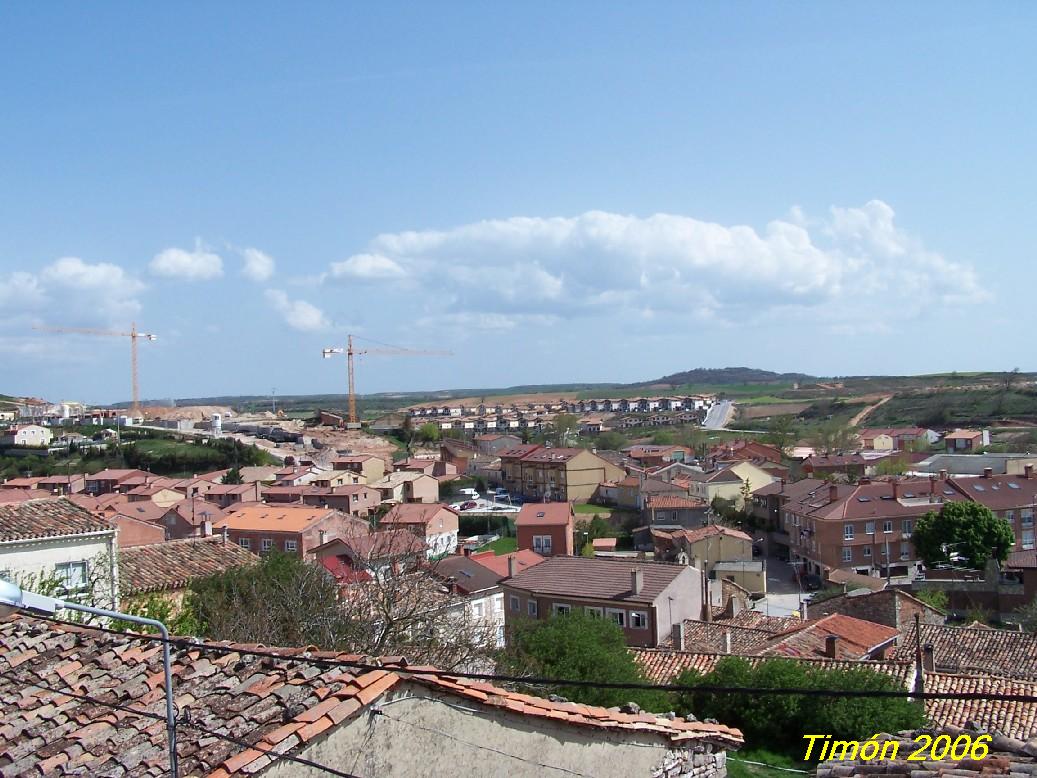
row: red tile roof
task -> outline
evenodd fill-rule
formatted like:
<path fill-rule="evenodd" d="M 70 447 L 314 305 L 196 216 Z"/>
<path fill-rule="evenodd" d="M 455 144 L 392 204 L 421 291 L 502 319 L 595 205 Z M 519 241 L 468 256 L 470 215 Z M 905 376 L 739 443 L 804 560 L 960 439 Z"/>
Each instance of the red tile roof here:
<path fill-rule="evenodd" d="M 572 506 L 567 502 L 550 502 L 548 503 L 525 503 L 516 516 L 516 526 L 565 526 L 573 520 Z"/>
<path fill-rule="evenodd" d="M 400 503 L 393 506 L 382 518 L 379 523 L 382 525 L 403 524 L 426 525 L 436 517 L 442 510 L 457 515 L 457 511 L 443 504 L 409 503 Z"/>
<path fill-rule="evenodd" d="M 706 503 L 700 499 L 671 495 L 654 495 L 648 497 L 646 504 L 646 508 L 650 509 L 654 508 L 659 509 L 698 509 L 706 507 Z"/>
<path fill-rule="evenodd" d="M 194 579 L 207 577 L 237 567 L 254 564 L 260 560 L 257 556 L 241 548 L 237 543 L 227 542 L 219 537 L 182 539 L 120 549 L 119 555 L 120 587 L 124 596 L 161 591 L 170 591 L 184 588 Z"/>
<path fill-rule="evenodd" d="M 21 502 L 0 504 L 0 541 L 4 542 L 76 535 L 114 530 L 114 525 L 108 520 L 97 516 L 67 499 L 60 497 L 27 500 Z"/>
<path fill-rule="evenodd" d="M 900 634 L 897 629 L 841 614 L 834 614 L 814 620 L 808 620 L 801 626 L 794 627 L 786 632 L 777 634 L 758 653 L 776 656 L 799 657 L 821 657 L 825 655 L 827 637 L 832 636 L 837 638 L 836 647 L 837 659 L 862 659 L 884 644 L 892 644 Z"/>
<path fill-rule="evenodd" d="M 221 642 L 222 651 L 198 647 L 173 651 L 174 695 L 180 709 L 190 706 L 192 722 L 207 730 L 252 744 L 250 749 L 218 738 L 184 738 L 180 766 L 182 775 L 216 778 L 255 774 L 271 763 L 267 752 L 297 754 L 319 734 L 359 715 L 390 690 L 421 690 L 453 698 L 502 723 L 504 714 L 530 717 L 525 727 L 536 728 L 539 722 L 582 727 L 597 736 L 627 733 L 655 737 L 676 747 L 697 742 L 737 748 L 743 743 L 740 731 L 723 725 L 644 714 L 628 714 L 603 708 L 549 700 L 450 675 L 412 675 L 407 660 L 391 656 L 380 660 L 303 648 L 269 649 L 285 658 L 279 661 L 247 654 L 257 647 Z M 5 712 L 0 730 L 0 752 L 10 760 L 8 773 L 21 775 L 78 771 L 85 775 L 159 776 L 167 774 L 165 723 L 30 686 L 34 680 L 163 716 L 161 647 L 136 639 L 22 617 L 0 621 L 0 653 L 6 660 L 0 687 Z M 316 659 L 382 665 L 375 669 L 335 666 L 325 669 L 300 659 L 303 654 Z"/>
<path fill-rule="evenodd" d="M 503 577 L 508 575 L 508 559 L 515 558 L 516 573 L 542 563 L 546 558 L 531 550 L 523 549 L 512 553 L 497 555 L 490 551 L 472 554 L 469 559 L 477 562 L 497 574 Z"/>
<path fill-rule="evenodd" d="M 537 594 L 582 599 L 612 600 L 639 603 L 652 603 L 681 573 L 698 574 L 694 569 L 684 565 L 598 557 L 594 558 L 554 556 L 533 567 L 525 570 L 506 582 L 507 586 Z M 643 581 L 640 593 L 635 595 L 631 588 L 631 572 L 635 568 L 643 573 Z"/>
<path fill-rule="evenodd" d="M 941 625 L 921 624 L 921 645 L 932 645 L 935 666 L 938 671 L 957 673 L 973 673 L 1010 674 L 1014 677 L 1037 681 L 1037 635 L 1009 630 Z M 917 632 L 912 624 L 897 648 L 896 657 L 902 659 L 914 658 Z"/>

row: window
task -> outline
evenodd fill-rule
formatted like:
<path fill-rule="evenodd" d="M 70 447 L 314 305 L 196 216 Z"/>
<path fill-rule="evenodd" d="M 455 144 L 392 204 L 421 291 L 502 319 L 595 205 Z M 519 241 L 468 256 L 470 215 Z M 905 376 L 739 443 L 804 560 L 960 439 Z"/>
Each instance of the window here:
<path fill-rule="evenodd" d="M 298 544 L 296 540 L 284 540 L 284 550 L 287 552 L 297 552 L 298 548 Z"/>
<path fill-rule="evenodd" d="M 1033 509 L 1023 509 L 1021 512 L 1021 524 L 1025 527 L 1030 526 L 1032 527 L 1034 523 L 1034 513 Z"/>
<path fill-rule="evenodd" d="M 492 611 L 495 613 L 499 613 L 503 611 L 503 595 L 499 594 L 493 597 L 492 604 Z"/>
<path fill-rule="evenodd" d="M 593 616 L 599 618 L 603 616 L 603 607 L 598 607 L 588 606 L 583 609 L 587 615 Z"/>
<path fill-rule="evenodd" d="M 535 535 L 533 538 L 533 548 L 534 552 L 546 555 L 552 554 L 552 539 L 550 535 Z"/>
<path fill-rule="evenodd" d="M 913 531 L 913 520 L 902 520 L 902 535 L 906 538 L 910 538 Z"/>
<path fill-rule="evenodd" d="M 261 539 L 261 550 L 264 552 L 270 551 L 273 547 L 273 543 L 272 539 L 266 538 Z"/>
<path fill-rule="evenodd" d="M 239 538 L 238 544 L 242 548 L 250 551 L 251 542 L 250 544 L 250 539 L 246 537 Z"/>
<path fill-rule="evenodd" d="M 607 617 L 621 627 L 626 627 L 626 612 L 622 610 L 612 609 L 608 609 L 606 612 Z"/>
<path fill-rule="evenodd" d="M 855 533 L 854 532 L 854 526 L 851 524 L 844 524 L 844 540 L 854 540 Z"/>
<path fill-rule="evenodd" d="M 885 534 L 892 533 L 893 529 L 893 523 L 890 519 L 883 522 L 883 533 Z"/>
<path fill-rule="evenodd" d="M 906 542 L 901 542 L 900 547 L 900 559 L 910 559 L 910 543 Z"/>
<path fill-rule="evenodd" d="M 11 581 L 12 575 L 12 571 L 8 569 L 2 569 L 0 572 L 0 580 L 7 581 Z"/>
<path fill-rule="evenodd" d="M 481 602 L 476 602 L 472 604 L 473 616 L 476 619 L 482 619 L 484 615 L 484 604 Z"/>
<path fill-rule="evenodd" d="M 875 534 L 875 521 L 867 521 L 866 524 L 866 534 L 871 535 Z"/>
<path fill-rule="evenodd" d="M 842 547 L 842 562 L 852 562 L 852 549 L 849 547 Z"/>
<path fill-rule="evenodd" d="M 648 625 L 648 613 L 636 611 L 630 613 L 630 627 L 637 629 L 646 629 Z"/>
<path fill-rule="evenodd" d="M 516 612 L 520 610 L 520 601 L 518 597 L 514 595 L 510 595 L 509 601 L 510 603 L 510 607 L 513 612 Z"/>
<path fill-rule="evenodd" d="M 1025 550 L 1031 550 L 1035 548 L 1034 541 L 1034 529 L 1024 529 L 1022 532 L 1022 548 Z"/>
<path fill-rule="evenodd" d="M 558 615 L 568 615 L 571 611 L 571 606 L 567 604 L 556 603 L 552 605 L 552 610 L 553 614 Z"/>
<path fill-rule="evenodd" d="M 863 548 L 863 556 L 866 558 L 870 558 L 872 555 L 872 548 L 871 546 L 867 546 Z"/>
<path fill-rule="evenodd" d="M 531 617 L 538 617 L 538 604 L 536 600 L 531 599 L 527 603 L 527 614 Z"/>
<path fill-rule="evenodd" d="M 1010 523 L 1014 523 L 1015 519 L 1015 513 L 1012 509 L 1005 512 L 1004 518 Z"/>
<path fill-rule="evenodd" d="M 87 562 L 77 562 L 61 563 L 55 565 L 55 575 L 67 591 L 78 591 L 84 588 L 87 583 Z"/>

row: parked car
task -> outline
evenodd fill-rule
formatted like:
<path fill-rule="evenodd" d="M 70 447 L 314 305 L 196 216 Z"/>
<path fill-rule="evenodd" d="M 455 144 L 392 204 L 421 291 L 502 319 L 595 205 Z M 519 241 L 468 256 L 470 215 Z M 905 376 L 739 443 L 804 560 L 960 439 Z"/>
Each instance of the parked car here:
<path fill-rule="evenodd" d="M 824 587 L 824 583 L 821 577 L 815 574 L 808 574 L 803 576 L 802 577 L 802 587 L 808 591 L 819 591 Z"/>
<path fill-rule="evenodd" d="M 476 508 L 478 504 L 474 501 L 467 501 L 460 504 L 459 510 L 464 511 Z"/>

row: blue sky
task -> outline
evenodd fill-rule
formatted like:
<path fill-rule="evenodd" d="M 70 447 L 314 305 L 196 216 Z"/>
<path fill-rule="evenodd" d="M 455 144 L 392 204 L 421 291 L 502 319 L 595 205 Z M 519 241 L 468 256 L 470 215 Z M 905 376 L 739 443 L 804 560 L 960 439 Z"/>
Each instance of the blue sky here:
<path fill-rule="evenodd" d="M 402 346 L 453 350 L 449 358 L 366 358 L 359 371 L 360 392 L 578 381 L 634 381 L 698 366 L 742 365 L 828 375 L 1035 368 L 1025 343 L 1033 327 L 1037 60 L 1031 40 L 1037 9 L 1029 3 L 779 3 L 257 4 L 21 4 L 0 9 L 0 392 L 102 402 L 128 396 L 128 347 L 121 340 L 37 333 L 33 325 L 127 328 L 132 320 L 161 339 L 141 346 L 142 392 L 147 397 L 341 391 L 345 366 L 320 359 L 320 348 L 343 343 L 346 332 Z"/>

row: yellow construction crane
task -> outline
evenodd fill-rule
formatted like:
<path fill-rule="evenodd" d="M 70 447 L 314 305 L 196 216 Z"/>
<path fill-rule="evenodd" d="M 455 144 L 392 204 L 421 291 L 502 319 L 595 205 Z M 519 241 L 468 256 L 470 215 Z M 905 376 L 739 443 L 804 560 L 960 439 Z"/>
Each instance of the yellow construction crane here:
<path fill-rule="evenodd" d="M 356 400 L 354 370 L 354 357 L 365 355 L 410 356 L 451 356 L 454 352 L 441 350 L 419 350 L 395 347 L 385 344 L 380 348 L 371 348 L 355 349 L 353 345 L 353 335 L 348 335 L 346 348 L 338 347 L 323 348 L 322 355 L 325 360 L 335 355 L 344 354 L 347 358 L 348 388 L 348 423 L 355 426 L 359 423 L 356 407 Z"/>
<path fill-rule="evenodd" d="M 79 334 L 97 336 L 126 337 L 130 338 L 131 350 L 132 398 L 131 414 L 135 417 L 140 416 L 140 408 L 137 343 L 139 339 L 145 339 L 149 341 L 157 341 L 157 335 L 138 332 L 134 321 L 129 332 L 123 332 L 86 328 L 57 327 L 41 326 L 34 327 L 34 329 L 47 332 Z"/>

